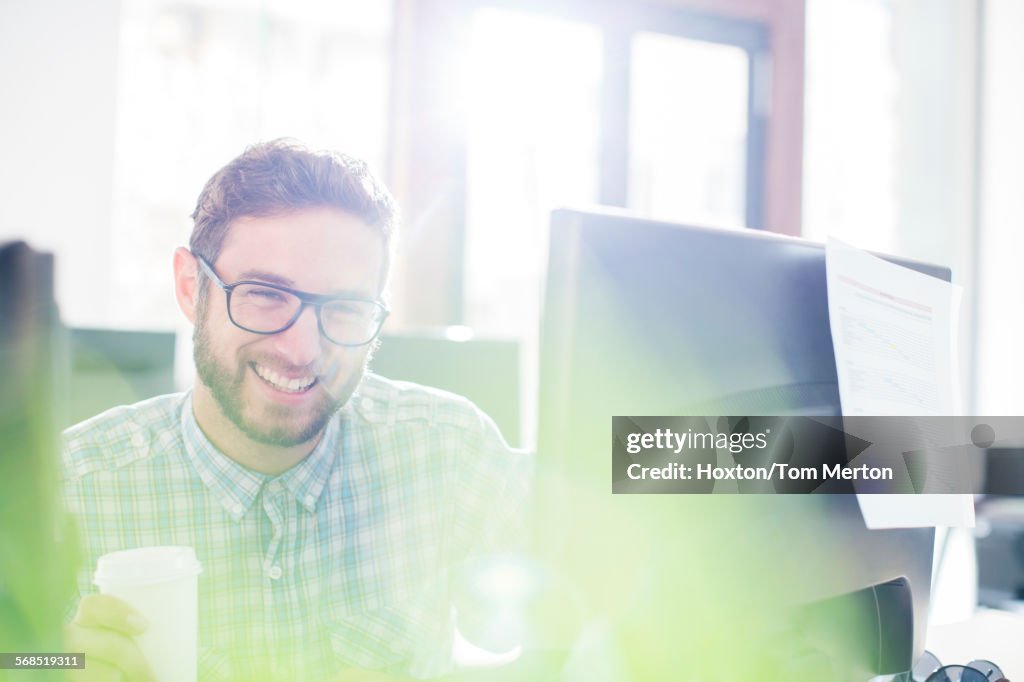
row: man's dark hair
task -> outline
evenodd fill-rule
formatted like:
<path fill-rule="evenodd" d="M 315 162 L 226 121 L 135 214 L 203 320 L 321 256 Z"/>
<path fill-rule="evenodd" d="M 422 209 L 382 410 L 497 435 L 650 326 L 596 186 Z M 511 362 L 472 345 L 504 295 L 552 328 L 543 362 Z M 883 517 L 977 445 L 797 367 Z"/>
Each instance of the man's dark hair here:
<path fill-rule="evenodd" d="M 214 174 L 203 188 L 192 216 L 194 223 L 189 245 L 192 253 L 214 263 L 219 255 L 230 223 L 237 218 L 271 216 L 309 208 L 337 208 L 351 213 L 379 232 L 385 244 L 385 259 L 382 283 L 389 268 L 392 238 L 397 225 L 397 207 L 388 190 L 372 175 L 364 162 L 341 153 L 312 150 L 293 140 L 282 138 L 253 145 Z M 200 286 L 199 298 L 203 300 L 206 287 Z"/>

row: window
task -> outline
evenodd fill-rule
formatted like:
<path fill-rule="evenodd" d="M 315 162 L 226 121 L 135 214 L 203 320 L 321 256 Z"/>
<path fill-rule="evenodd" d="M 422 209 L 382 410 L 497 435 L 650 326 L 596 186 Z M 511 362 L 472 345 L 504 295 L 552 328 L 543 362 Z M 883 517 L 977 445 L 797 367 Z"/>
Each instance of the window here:
<path fill-rule="evenodd" d="M 476 13 L 472 26 L 467 90 L 473 95 L 468 103 L 467 152 L 466 317 L 471 325 L 488 332 L 518 336 L 537 319 L 547 244 L 547 223 L 550 210 L 561 204 L 592 204 L 597 202 L 599 142 L 599 103 L 601 83 L 601 36 L 596 28 L 576 22 L 493 8 L 482 8 Z"/>
<path fill-rule="evenodd" d="M 556 16 L 517 9 L 508 3 L 500 7 L 482 3 L 473 12 L 467 58 L 466 211 L 463 296 L 465 323 L 481 331 L 531 339 L 538 325 L 549 213 L 558 206 L 600 204 L 627 207 L 640 214 L 670 221 L 739 227 L 763 227 L 765 138 L 768 31 L 764 24 L 669 9 L 635 8 L 615 17 L 592 5 Z"/>
<path fill-rule="evenodd" d="M 821 242 L 831 235 L 863 248 L 889 253 L 898 252 L 897 223 L 899 216 L 899 75 L 893 49 L 893 11 L 887 3 L 870 0 L 844 0 L 825 2 L 808 2 L 806 170 L 804 216 L 804 235 Z"/>
<path fill-rule="evenodd" d="M 749 81 L 748 54 L 740 47 L 642 31 L 633 38 L 630 85 L 629 207 L 644 215 L 672 221 L 706 225 L 747 226 L 747 154 Z"/>
<path fill-rule="evenodd" d="M 111 265 L 111 322 L 140 326 L 170 326 L 180 323 L 170 287 L 170 255 L 174 247 L 187 242 L 195 200 L 208 176 L 254 141 L 292 135 L 313 146 L 338 149 L 366 159 L 380 175 L 385 165 L 387 146 L 391 4 L 386 2 L 335 5 L 315 2 L 189 3 L 130 0 L 123 2 L 119 67 Z"/>
<path fill-rule="evenodd" d="M 765 227 L 767 113 L 771 93 L 767 87 L 769 31 L 766 23 L 698 14 L 676 8 L 598 3 L 569 3 L 547 13 L 535 4 L 497 0 L 477 4 L 469 17 L 462 86 L 465 93 L 465 227 L 461 239 L 464 277 L 459 287 L 416 290 L 409 299 L 451 295 L 447 318 L 461 321 L 482 333 L 519 338 L 523 343 L 524 442 L 532 442 L 538 333 L 550 210 L 560 206 L 611 205 L 664 220 L 738 227 Z M 799 166 L 787 168 L 790 187 L 799 187 Z M 453 233 L 461 228 L 460 214 L 452 212 Z"/>

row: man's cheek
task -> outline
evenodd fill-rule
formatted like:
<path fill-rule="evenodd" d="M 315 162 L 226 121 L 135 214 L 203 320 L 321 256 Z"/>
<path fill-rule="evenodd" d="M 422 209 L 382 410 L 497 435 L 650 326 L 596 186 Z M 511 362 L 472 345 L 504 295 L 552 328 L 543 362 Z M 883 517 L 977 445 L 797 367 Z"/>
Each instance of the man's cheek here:
<path fill-rule="evenodd" d="M 324 365 L 321 369 L 319 378 L 324 388 L 329 392 L 333 393 L 344 385 L 347 367 L 348 364 L 340 354 L 335 354 L 325 361 Z"/>
<path fill-rule="evenodd" d="M 365 349 L 339 349 L 336 353 L 332 354 L 326 365 L 321 372 L 320 379 L 325 389 L 335 398 L 343 398 L 348 397 L 340 394 L 347 390 L 351 390 L 353 382 L 358 380 L 366 368 L 367 354 Z"/>

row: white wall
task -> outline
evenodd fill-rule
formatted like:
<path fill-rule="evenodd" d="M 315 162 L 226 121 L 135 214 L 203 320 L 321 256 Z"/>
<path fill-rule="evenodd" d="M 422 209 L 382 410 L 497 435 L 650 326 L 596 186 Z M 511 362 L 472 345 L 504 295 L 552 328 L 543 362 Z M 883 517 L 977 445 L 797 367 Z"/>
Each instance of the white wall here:
<path fill-rule="evenodd" d="M 894 58 L 900 77 L 898 112 L 900 124 L 899 155 L 900 198 L 897 234 L 898 251 L 905 255 L 952 266 L 955 280 L 967 284 L 969 280 L 970 249 L 974 210 L 976 75 L 976 2 L 959 0 L 900 0 L 894 3 Z"/>
<path fill-rule="evenodd" d="M 981 177 L 980 293 L 982 297 L 978 330 L 979 414 L 1024 414 L 1024 245 L 1024 92 L 1020 80 L 1020 65 L 1024 63 L 1024 4 L 1018 0 L 986 0 L 984 69 L 983 130 Z"/>
<path fill-rule="evenodd" d="M 894 59 L 900 78 L 898 105 L 899 135 L 899 204 L 895 251 L 901 255 L 952 267 L 953 281 L 964 287 L 959 334 L 962 403 L 969 414 L 977 412 L 977 368 L 974 357 L 977 304 L 980 294 L 975 257 L 977 234 L 977 99 L 979 95 L 978 69 L 978 0 L 900 0 L 891 4 L 894 12 Z"/>
<path fill-rule="evenodd" d="M 57 296 L 66 320 L 76 324 L 97 324 L 107 317 L 109 306 L 109 238 L 111 217 L 119 10 L 119 0 L 5 0 L 0 3 L 0 88 L 3 104 L 0 108 L 0 240 L 24 239 L 37 248 L 53 251 L 57 257 Z"/>
<path fill-rule="evenodd" d="M 950 266 L 954 281 L 967 288 L 962 314 L 961 367 L 967 409 L 975 403 L 971 391 L 974 373 L 970 345 L 974 323 L 972 303 L 979 294 L 975 280 L 974 253 L 977 219 L 976 177 L 977 141 L 977 0 L 807 0 L 807 88 L 804 235 L 821 241 L 831 234 L 863 248 Z"/>

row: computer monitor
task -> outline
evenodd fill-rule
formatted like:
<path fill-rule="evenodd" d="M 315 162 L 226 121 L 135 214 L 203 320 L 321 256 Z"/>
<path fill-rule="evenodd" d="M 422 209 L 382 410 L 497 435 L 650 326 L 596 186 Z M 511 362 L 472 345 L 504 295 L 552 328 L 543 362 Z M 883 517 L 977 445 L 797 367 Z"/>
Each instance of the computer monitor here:
<path fill-rule="evenodd" d="M 866 648 L 865 671 L 881 674 L 907 670 L 923 649 L 934 535 L 931 529 L 867 531 L 853 495 L 611 495 L 612 415 L 837 415 L 841 413 L 828 313 L 824 247 L 817 243 L 750 230 L 705 229 L 645 220 L 616 212 L 560 210 L 553 212 L 542 332 L 538 461 L 540 551 L 578 590 L 575 600 L 585 610 L 628 623 L 635 652 L 647 651 L 637 641 L 673 632 L 682 665 L 698 656 L 727 655 L 730 628 L 754 638 L 771 625 L 773 609 L 831 603 L 845 595 L 865 595 L 872 608 L 863 617 L 867 628 L 838 628 Z M 949 280 L 949 269 L 891 258 L 926 274 Z"/>

